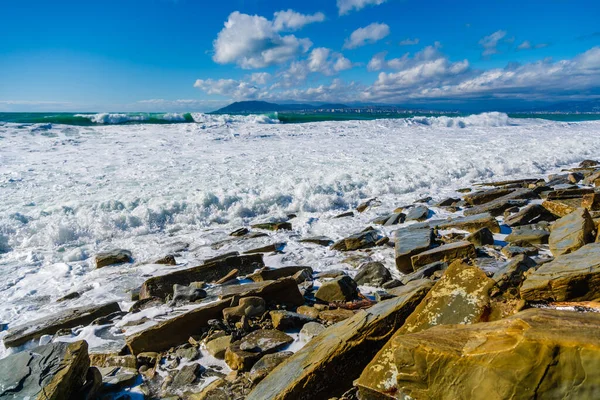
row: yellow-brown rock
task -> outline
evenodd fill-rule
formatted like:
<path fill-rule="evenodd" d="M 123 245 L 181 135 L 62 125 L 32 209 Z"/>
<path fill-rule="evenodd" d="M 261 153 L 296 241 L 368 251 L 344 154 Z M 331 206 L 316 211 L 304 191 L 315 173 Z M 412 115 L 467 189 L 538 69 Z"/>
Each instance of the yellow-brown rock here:
<path fill-rule="evenodd" d="M 529 309 L 506 319 L 493 322 L 470 325 L 442 325 L 416 333 L 394 337 L 391 342 L 391 351 L 386 358 L 376 358 L 356 382 L 362 399 L 437 399 L 444 400 L 467 399 L 471 400 L 536 399 L 596 399 L 600 391 L 600 314 L 538 309 Z M 392 365 L 397 371 L 384 382 L 372 381 L 374 370 L 388 370 Z"/>
<path fill-rule="evenodd" d="M 343 392 L 350 387 L 380 346 L 384 344 L 401 325 L 431 287 L 432 283 L 426 280 L 412 282 L 403 287 L 406 291 L 397 297 L 379 303 L 367 310 L 361 310 L 351 318 L 329 328 L 314 338 L 301 349 L 277 367 L 260 382 L 248 396 L 246 400 L 302 400 L 325 399 Z"/>

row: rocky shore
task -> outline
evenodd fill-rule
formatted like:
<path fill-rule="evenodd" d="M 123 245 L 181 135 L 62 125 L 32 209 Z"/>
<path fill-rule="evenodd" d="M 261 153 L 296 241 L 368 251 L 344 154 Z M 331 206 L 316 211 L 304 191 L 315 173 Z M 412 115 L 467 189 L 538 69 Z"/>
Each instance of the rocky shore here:
<path fill-rule="evenodd" d="M 600 163 L 587 159 L 578 167 L 546 178 L 483 183 L 462 189 L 456 198 L 422 198 L 413 204 L 401 205 L 390 213 L 378 213 L 379 201 L 373 198 L 336 218 L 353 218 L 357 213 L 374 212 L 378 215 L 362 230 L 337 241 L 322 236 L 294 238 L 309 249 L 323 247 L 342 253 L 351 271 L 316 271 L 309 265 L 274 267 L 265 264 L 265 255 L 284 252 L 285 242 L 222 254 L 195 267 L 177 268 L 178 252 L 148 262 L 165 266 L 166 273 L 149 277 L 132 295 L 133 306 L 124 311 L 119 303 L 89 304 L 19 326 L 8 326 L 2 341 L 15 352 L 0 361 L 0 399 L 246 399 L 250 400 L 343 399 L 600 399 L 600 190 Z M 229 235 L 232 242 L 270 237 L 273 232 L 294 230 L 294 214 L 284 220 L 241 227 Z M 120 333 L 121 346 L 99 350 L 72 333 L 82 329 Z M 97 269 L 136 261 L 135 255 L 123 248 L 95 255 Z M 80 297 L 75 291 L 58 300 L 67 301 Z M 395 271 L 379 260 L 387 256 Z"/>

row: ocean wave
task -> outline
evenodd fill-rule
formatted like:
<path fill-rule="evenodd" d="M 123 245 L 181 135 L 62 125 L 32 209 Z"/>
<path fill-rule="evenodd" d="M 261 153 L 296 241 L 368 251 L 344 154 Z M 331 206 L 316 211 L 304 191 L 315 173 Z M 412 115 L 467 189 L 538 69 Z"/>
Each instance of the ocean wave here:
<path fill-rule="evenodd" d="M 488 113 L 474 114 L 466 116 L 452 117 L 443 116 L 435 117 L 415 117 L 408 119 L 409 123 L 415 123 L 429 126 L 453 128 L 482 127 L 502 127 L 511 125 L 516 123 L 510 119 L 506 113 L 494 112 L 486 112 Z"/>

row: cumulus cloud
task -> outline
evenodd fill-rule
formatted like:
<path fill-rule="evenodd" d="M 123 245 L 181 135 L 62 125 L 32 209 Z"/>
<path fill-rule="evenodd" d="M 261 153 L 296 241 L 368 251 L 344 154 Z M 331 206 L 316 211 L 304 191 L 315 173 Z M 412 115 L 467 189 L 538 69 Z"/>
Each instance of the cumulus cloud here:
<path fill-rule="evenodd" d="M 274 14 L 273 28 L 277 31 L 290 31 L 297 30 L 308 24 L 316 22 L 323 22 L 325 19 L 325 15 L 320 12 L 310 15 L 301 14 L 290 9 L 289 10 L 276 12 Z"/>
<path fill-rule="evenodd" d="M 327 48 L 315 48 L 310 53 L 306 59 L 292 62 L 288 68 L 278 74 L 280 79 L 270 88 L 289 88 L 303 83 L 311 73 L 320 73 L 326 76 L 331 76 L 341 72 L 352 68 L 354 64 L 342 54 Z"/>
<path fill-rule="evenodd" d="M 372 5 L 374 6 L 382 4 L 388 0 L 337 0 L 337 6 L 339 11 L 339 15 L 343 15 L 347 14 L 353 10 L 357 11 L 367 6 Z"/>
<path fill-rule="evenodd" d="M 231 79 L 220 79 L 216 80 L 210 79 L 205 80 L 199 79 L 194 84 L 194 86 L 210 95 L 219 95 L 237 99 L 250 99 L 258 96 L 260 89 L 255 85 L 248 82 Z"/>
<path fill-rule="evenodd" d="M 346 39 L 344 44 L 344 48 L 351 49 L 363 46 L 370 43 L 374 43 L 384 38 L 389 35 L 390 29 L 388 25 L 384 23 L 373 23 L 365 27 L 356 30 Z"/>
<path fill-rule="evenodd" d="M 271 78 L 271 74 L 270 74 L 266 72 L 257 72 L 259 73 L 255 73 L 251 74 L 250 80 L 255 83 L 261 85 L 265 85 Z"/>
<path fill-rule="evenodd" d="M 415 38 L 413 39 L 407 38 L 407 39 L 400 41 L 399 44 L 401 46 L 408 46 L 415 45 L 419 44 L 420 40 L 419 38 Z"/>
<path fill-rule="evenodd" d="M 261 16 L 244 14 L 237 11 L 230 14 L 222 29 L 213 43 L 214 52 L 213 60 L 220 64 L 236 64 L 245 69 L 261 68 L 286 62 L 308 51 L 313 43 L 307 38 L 299 38 L 292 34 L 282 36 L 281 32 L 297 30 L 309 23 L 323 21 L 325 16 L 321 13 L 310 15 L 304 15 L 291 10 L 275 12 L 273 21 Z"/>
<path fill-rule="evenodd" d="M 507 32 L 502 30 L 499 30 L 491 34 L 482 38 L 479 43 L 483 48 L 482 56 L 486 57 L 498 53 L 497 47 L 499 42 L 506 36 Z"/>

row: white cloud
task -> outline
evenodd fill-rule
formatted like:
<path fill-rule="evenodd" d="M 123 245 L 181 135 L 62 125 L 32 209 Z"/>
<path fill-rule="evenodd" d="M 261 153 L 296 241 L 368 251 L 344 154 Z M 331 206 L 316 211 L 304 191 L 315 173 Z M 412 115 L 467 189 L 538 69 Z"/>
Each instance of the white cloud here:
<path fill-rule="evenodd" d="M 419 44 L 420 40 L 419 38 L 415 38 L 413 39 L 407 38 L 407 39 L 400 41 L 399 44 L 401 46 L 406 46 L 415 45 Z"/>
<path fill-rule="evenodd" d="M 260 90 L 257 86 L 247 82 L 230 79 L 221 79 L 217 80 L 209 79 L 205 80 L 199 79 L 194 84 L 194 86 L 210 95 L 219 95 L 236 99 L 248 99 L 257 97 Z"/>
<path fill-rule="evenodd" d="M 337 0 L 337 6 L 339 11 L 339 15 L 344 15 L 349 13 L 350 11 L 355 10 L 357 11 L 369 5 L 378 5 L 382 4 L 388 0 Z"/>
<path fill-rule="evenodd" d="M 388 102 L 398 102 L 414 99 L 446 99 L 450 100 L 492 98 L 555 100 L 570 96 L 600 96 L 600 47 L 595 47 L 569 60 L 553 61 L 549 59 L 521 65 L 511 64 L 505 68 L 500 68 L 483 71 L 469 70 L 467 61 L 452 63 L 442 55 L 423 62 L 416 62 L 416 55 L 403 70 L 395 73 L 380 73 L 376 82 L 363 93 L 363 99 L 368 100 Z"/>
<path fill-rule="evenodd" d="M 265 85 L 271 78 L 271 74 L 270 74 L 266 72 L 257 72 L 259 73 L 255 73 L 251 74 L 250 80 L 255 83 L 261 85 Z"/>
<path fill-rule="evenodd" d="M 517 50 L 527 50 L 543 48 L 548 46 L 548 44 L 546 43 L 539 43 L 534 45 L 528 40 L 524 40 L 518 47 L 517 45 Z"/>
<path fill-rule="evenodd" d="M 320 12 L 310 15 L 301 14 L 289 9 L 290 10 L 275 12 L 274 16 L 273 26 L 276 31 L 288 31 L 297 30 L 308 24 L 316 22 L 323 22 L 325 19 L 325 15 Z"/>
<path fill-rule="evenodd" d="M 324 15 L 320 13 L 312 15 L 303 15 L 290 10 L 275 13 L 275 19 L 271 21 L 262 16 L 243 14 L 237 11 L 230 14 L 222 29 L 213 43 L 214 51 L 213 60 L 220 64 L 236 64 L 245 69 L 261 68 L 273 65 L 284 63 L 297 56 L 307 52 L 313 44 L 308 38 L 298 38 L 294 35 L 281 35 L 281 31 L 295 30 L 309 23 L 324 20 Z"/>
<path fill-rule="evenodd" d="M 482 38 L 479 43 L 484 49 L 481 55 L 485 57 L 495 54 L 499 51 L 497 50 L 498 42 L 506 36 L 507 32 L 502 30 L 499 30 L 491 34 Z"/>
<path fill-rule="evenodd" d="M 363 46 L 369 43 L 374 43 L 386 37 L 390 33 L 390 29 L 388 25 L 383 23 L 373 23 L 365 27 L 361 28 L 354 31 L 346 40 L 344 44 L 344 48 L 351 49 Z"/>

